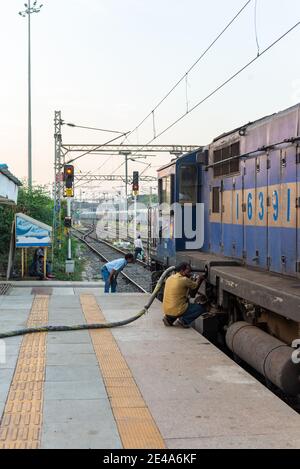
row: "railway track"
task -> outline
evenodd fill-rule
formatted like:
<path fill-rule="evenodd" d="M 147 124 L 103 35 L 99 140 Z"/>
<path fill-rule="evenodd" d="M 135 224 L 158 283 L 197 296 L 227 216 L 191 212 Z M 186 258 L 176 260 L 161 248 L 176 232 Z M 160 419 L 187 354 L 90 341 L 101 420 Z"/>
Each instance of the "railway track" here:
<path fill-rule="evenodd" d="M 147 265 L 139 260 L 137 263 L 126 266 L 127 273 L 122 272 L 118 282 L 122 290 L 128 291 L 128 286 L 130 285 L 132 291 L 137 291 L 145 293 L 149 293 L 151 288 L 151 273 L 146 269 Z M 99 240 L 93 236 L 94 228 L 85 233 L 79 230 L 72 228 L 72 235 L 82 242 L 94 253 L 100 258 L 103 264 L 107 262 L 111 261 L 120 257 L 120 253 L 123 257 L 127 252 L 113 246 L 105 241 Z M 99 269 L 102 267 L 99 264 Z"/>
<path fill-rule="evenodd" d="M 130 252 L 132 252 L 132 250 L 128 249 L 122 249 L 115 246 L 111 243 L 107 241 L 101 240 L 102 243 L 107 244 L 107 245 L 121 254 L 124 255 Z M 85 226 L 88 230 L 88 237 L 92 240 L 98 242 L 99 240 L 95 233 L 95 229 L 96 228 L 91 225 L 85 225 Z M 149 268 L 149 263 L 137 259 L 136 263 L 141 265 L 146 268 Z M 133 244 L 134 240 L 134 238 L 130 236 L 126 239 Z M 76 230 L 81 233 L 85 236 L 87 233 L 80 230 Z M 142 241 L 146 242 L 146 241 L 143 237 Z M 100 236 L 101 238 L 101 234 L 100 232 Z M 107 234 L 107 232 L 104 233 Z"/>

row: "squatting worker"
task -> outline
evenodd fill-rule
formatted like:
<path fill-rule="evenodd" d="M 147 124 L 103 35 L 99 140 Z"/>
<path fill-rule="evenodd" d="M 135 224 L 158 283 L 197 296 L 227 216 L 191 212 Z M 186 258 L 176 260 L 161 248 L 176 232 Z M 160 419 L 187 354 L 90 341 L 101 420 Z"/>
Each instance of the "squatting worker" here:
<path fill-rule="evenodd" d="M 166 281 L 164 293 L 163 304 L 164 317 L 163 321 L 166 326 L 178 326 L 186 328 L 191 326 L 189 325 L 201 315 L 206 312 L 205 306 L 198 304 L 189 304 L 188 297 L 189 290 L 194 290 L 198 289 L 205 278 L 204 276 L 198 276 L 197 282 L 190 279 L 191 273 L 191 266 L 187 263 L 181 263 L 176 269 L 176 273 L 170 276 Z"/>
<path fill-rule="evenodd" d="M 134 257 L 132 253 L 126 254 L 124 258 L 120 258 L 107 263 L 101 268 L 102 277 L 105 283 L 105 293 L 109 293 L 111 287 L 111 292 L 115 294 L 117 287 L 117 277 L 120 272 L 124 269 L 126 265 L 134 262 Z"/>

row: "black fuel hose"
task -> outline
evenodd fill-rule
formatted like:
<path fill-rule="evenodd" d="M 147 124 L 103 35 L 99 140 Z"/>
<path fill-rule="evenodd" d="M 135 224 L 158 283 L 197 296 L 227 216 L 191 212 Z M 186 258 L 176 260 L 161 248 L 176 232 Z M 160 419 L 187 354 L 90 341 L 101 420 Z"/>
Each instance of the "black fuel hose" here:
<path fill-rule="evenodd" d="M 104 329 L 118 327 L 122 326 L 127 325 L 135 321 L 147 313 L 163 284 L 166 278 L 171 272 L 175 270 L 175 267 L 169 267 L 161 276 L 157 283 L 157 284 L 146 305 L 134 316 L 130 318 L 120 321 L 109 323 L 85 324 L 80 325 L 64 326 L 50 326 L 52 325 L 29 328 L 22 329 L 9 332 L 5 333 L 0 333 L 0 339 L 3 339 L 12 337 L 25 335 L 35 333 L 48 332 L 71 331 L 83 330 Z"/>

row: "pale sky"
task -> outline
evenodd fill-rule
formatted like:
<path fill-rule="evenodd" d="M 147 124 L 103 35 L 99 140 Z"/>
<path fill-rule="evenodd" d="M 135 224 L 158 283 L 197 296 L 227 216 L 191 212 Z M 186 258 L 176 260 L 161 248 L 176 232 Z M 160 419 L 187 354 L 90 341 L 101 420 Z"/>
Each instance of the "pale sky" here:
<path fill-rule="evenodd" d="M 53 126 L 54 110 L 61 110 L 63 120 L 77 124 L 126 131 L 133 129 L 181 77 L 243 4 L 245 0 L 44 0 L 42 11 L 32 16 L 32 72 L 33 180 L 45 184 L 53 181 L 53 163 L 54 155 Z M 207 145 L 217 135 L 250 121 L 300 102 L 300 26 L 236 79 L 154 143 Z M 17 14 L 24 8 L 22 0 L 1 0 L 0 41 L 1 46 L 0 129 L 1 145 L 0 162 L 7 163 L 14 174 L 20 178 L 27 176 L 27 20 Z M 257 54 L 254 24 L 254 0 L 250 4 L 231 28 L 191 73 L 188 84 L 189 105 L 193 105 Z M 259 43 L 262 50 L 300 19 L 300 0 L 257 0 L 257 19 Z M 184 82 L 157 112 L 157 131 L 161 130 L 186 110 L 185 87 Z M 64 143 L 103 143 L 111 135 L 63 127 L 63 139 Z M 107 157 L 94 155 L 83 158 L 77 166 L 82 171 L 90 171 L 100 166 Z M 152 122 L 150 119 L 137 133 L 130 136 L 130 143 L 144 143 L 152 137 Z M 102 174 L 109 174 L 122 163 L 121 157 L 111 157 L 101 170 Z M 155 176 L 157 166 L 168 161 L 170 156 L 151 158 L 154 167 L 146 173 Z M 143 165 L 133 164 L 128 171 L 145 169 Z M 125 172 L 123 166 L 116 174 Z M 102 188 L 112 188 L 110 183 Z"/>

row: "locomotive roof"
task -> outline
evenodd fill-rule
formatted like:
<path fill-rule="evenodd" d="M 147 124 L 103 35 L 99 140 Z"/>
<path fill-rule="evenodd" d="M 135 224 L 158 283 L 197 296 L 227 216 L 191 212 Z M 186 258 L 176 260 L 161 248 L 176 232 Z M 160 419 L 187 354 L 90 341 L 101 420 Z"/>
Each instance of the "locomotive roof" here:
<path fill-rule="evenodd" d="M 170 162 L 158 168 L 157 172 L 158 172 L 169 167 L 174 165 L 175 163 L 183 158 L 195 153 L 199 153 L 198 152 L 203 150 L 205 148 L 202 146 L 198 148 L 198 149 L 188 153 L 186 153 L 177 158 L 173 158 Z"/>
<path fill-rule="evenodd" d="M 242 130 L 250 126 L 251 125 L 255 125 L 266 120 L 270 119 L 276 115 L 279 115 L 286 112 L 296 108 L 299 107 L 300 109 L 300 103 L 299 103 L 295 105 L 278 112 L 265 116 L 254 121 L 250 121 L 247 123 L 232 130 L 219 135 L 211 142 L 214 143 L 224 138 Z M 178 160 L 196 152 L 203 150 L 204 147 L 199 147 L 199 149 L 197 150 L 183 155 L 178 158 L 173 158 L 170 163 L 167 164 L 163 166 L 158 169 L 158 172 L 169 167 L 174 165 Z"/>
<path fill-rule="evenodd" d="M 249 126 L 257 123 L 264 120 L 269 118 L 275 115 L 276 113 L 269 115 L 259 119 L 255 121 L 249 121 L 248 123 L 238 127 L 230 131 L 226 132 L 225 132 L 222 134 L 221 134 L 213 140 L 213 143 L 216 142 L 221 139 L 237 132 Z"/>
<path fill-rule="evenodd" d="M 297 104 L 286 109 L 263 117 L 258 119 L 254 121 L 249 121 L 249 122 L 230 131 L 224 133 L 220 135 L 213 140 L 213 143 L 216 142 L 221 139 L 237 132 L 251 125 L 254 125 L 265 120 L 267 120 L 277 115 L 282 113 L 287 112 L 287 111 L 300 106 L 300 103 Z"/>

